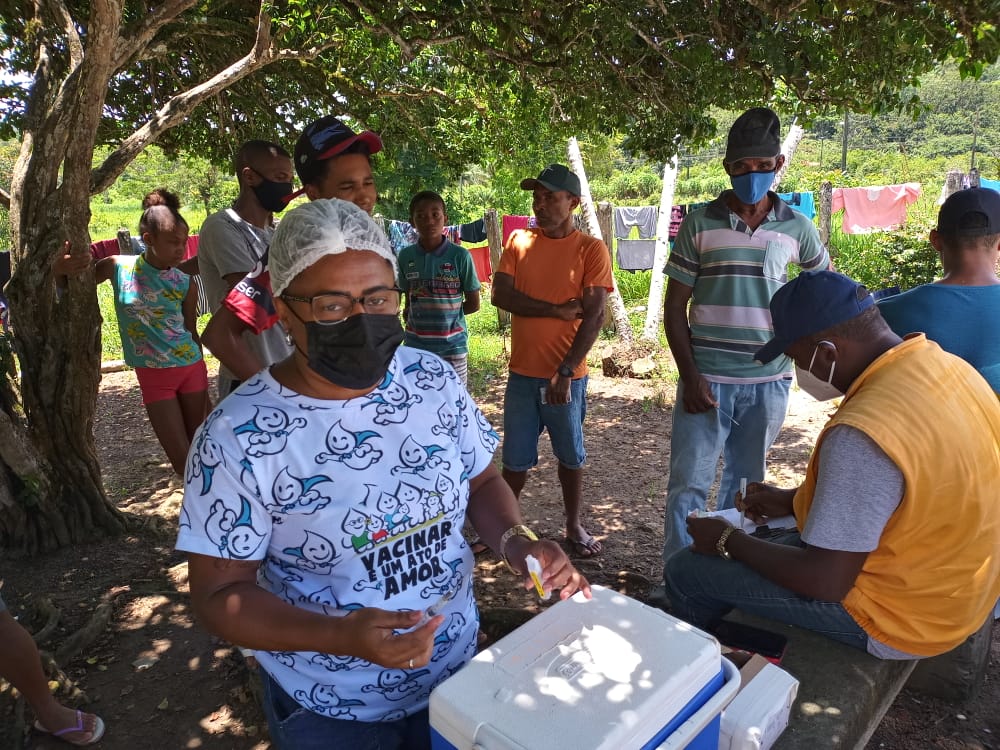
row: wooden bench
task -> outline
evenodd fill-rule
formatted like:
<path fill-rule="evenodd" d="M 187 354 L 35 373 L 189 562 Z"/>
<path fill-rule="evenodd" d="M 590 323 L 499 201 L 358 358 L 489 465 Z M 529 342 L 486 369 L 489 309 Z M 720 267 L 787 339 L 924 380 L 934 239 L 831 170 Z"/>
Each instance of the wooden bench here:
<path fill-rule="evenodd" d="M 790 715 L 788 727 L 774 746 L 775 750 L 817 750 L 821 748 L 864 748 L 898 694 L 904 687 L 958 703 L 972 696 L 982 681 L 988 663 L 993 621 L 992 614 L 979 630 L 953 651 L 929 659 L 905 661 L 881 660 L 816 633 L 734 611 L 726 618 L 783 634 L 789 641 L 781 666 L 800 681 L 798 693 Z"/>
<path fill-rule="evenodd" d="M 788 727 L 774 746 L 775 750 L 817 750 L 821 748 L 863 748 L 879 724 L 916 665 L 917 661 L 897 661 L 881 660 L 813 632 L 735 612 L 726 618 L 780 633 L 788 639 L 788 647 L 781 666 L 799 681 L 798 695 L 791 711 Z"/>

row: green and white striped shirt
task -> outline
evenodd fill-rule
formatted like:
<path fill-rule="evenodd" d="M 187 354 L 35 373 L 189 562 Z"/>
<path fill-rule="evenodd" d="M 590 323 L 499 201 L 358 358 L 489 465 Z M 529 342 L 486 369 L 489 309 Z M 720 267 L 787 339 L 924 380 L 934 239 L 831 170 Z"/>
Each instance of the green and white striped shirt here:
<path fill-rule="evenodd" d="M 773 336 L 769 304 L 771 297 L 787 280 L 787 266 L 792 263 L 807 271 L 829 266 L 829 257 L 819 238 L 816 227 L 808 218 L 793 210 L 772 192 L 773 207 L 757 230 L 751 230 L 726 204 L 727 191 L 711 202 L 687 215 L 681 225 L 664 272 L 668 277 L 693 289 L 689 315 L 693 351 L 697 368 L 708 381 L 724 383 L 765 382 L 782 378 L 791 368 L 790 360 L 783 356 L 766 365 L 754 361 L 754 353 Z"/>

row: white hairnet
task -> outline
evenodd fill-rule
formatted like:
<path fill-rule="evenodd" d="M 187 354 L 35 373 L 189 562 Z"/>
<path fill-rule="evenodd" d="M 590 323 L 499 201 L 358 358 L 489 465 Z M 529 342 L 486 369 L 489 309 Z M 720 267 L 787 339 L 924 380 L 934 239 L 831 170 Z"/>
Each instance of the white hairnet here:
<path fill-rule="evenodd" d="M 370 251 L 390 261 L 395 279 L 397 268 L 396 258 L 383 231 L 367 213 L 353 204 L 339 199 L 321 199 L 300 205 L 289 211 L 280 221 L 270 244 L 269 255 L 270 278 L 274 297 L 279 296 L 296 276 L 326 255 L 339 254 L 348 249 Z"/>

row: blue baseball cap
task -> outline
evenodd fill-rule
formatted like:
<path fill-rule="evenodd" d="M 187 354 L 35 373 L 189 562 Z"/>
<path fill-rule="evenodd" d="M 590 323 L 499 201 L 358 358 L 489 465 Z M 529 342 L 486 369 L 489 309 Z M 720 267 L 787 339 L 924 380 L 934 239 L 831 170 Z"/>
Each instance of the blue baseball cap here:
<path fill-rule="evenodd" d="M 771 362 L 798 340 L 854 318 L 875 304 L 875 300 L 865 286 L 842 274 L 832 271 L 823 270 L 804 272 L 778 290 L 771 299 L 770 308 L 774 337 L 756 352 L 755 359 L 764 364 Z"/>

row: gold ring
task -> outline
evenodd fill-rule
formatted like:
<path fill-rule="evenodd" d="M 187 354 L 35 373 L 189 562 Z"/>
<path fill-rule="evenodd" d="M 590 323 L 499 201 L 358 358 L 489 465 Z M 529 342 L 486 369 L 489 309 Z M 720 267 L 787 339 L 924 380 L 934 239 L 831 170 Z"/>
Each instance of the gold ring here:
<path fill-rule="evenodd" d="M 412 657 L 409 661 L 409 668 L 413 670 L 414 664 Z"/>

